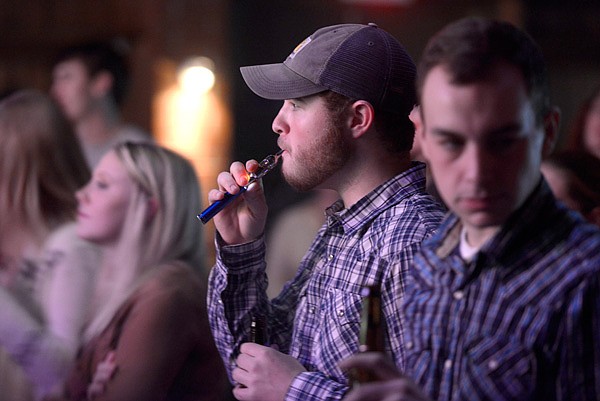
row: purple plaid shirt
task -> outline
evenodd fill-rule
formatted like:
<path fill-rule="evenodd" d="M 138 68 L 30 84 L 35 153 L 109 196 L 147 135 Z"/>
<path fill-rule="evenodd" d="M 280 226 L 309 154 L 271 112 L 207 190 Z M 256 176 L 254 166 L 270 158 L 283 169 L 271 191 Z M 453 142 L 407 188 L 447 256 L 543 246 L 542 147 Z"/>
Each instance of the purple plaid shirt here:
<path fill-rule="evenodd" d="M 558 206 L 546 184 L 542 183 L 526 203 L 482 249 L 470 263 L 464 262 L 457 251 L 461 226 L 455 216 L 449 217 L 440 227 L 436 235 L 424 243 L 420 253 L 415 258 L 415 267 L 407 277 L 405 299 L 405 345 L 409 372 L 431 397 L 437 400 L 600 400 L 600 231 L 576 214 Z"/>
<path fill-rule="evenodd" d="M 412 264 L 413 256 L 425 238 L 429 237 L 439 225 L 444 213 L 442 207 L 425 192 L 425 165 L 415 162 L 412 168 L 381 185 L 348 209 L 342 209 L 340 201 L 327 210 L 327 220 L 300 265 L 296 277 L 288 283 L 278 297 L 269 302 L 266 294 L 265 247 L 263 239 L 237 246 L 221 246 L 217 237 L 217 262 L 211 273 L 208 298 L 210 323 L 216 343 L 230 374 L 240 345 L 249 339 L 250 321 L 253 315 L 266 315 L 268 343 L 279 345 L 279 350 L 296 358 L 307 370 L 296 377 L 288 390 L 285 400 L 339 400 L 347 390 L 347 379 L 337 365 L 339 361 L 358 352 L 361 304 L 360 288 L 367 285 L 378 284 L 382 285 L 382 308 L 387 330 L 385 341 L 386 350 L 400 367 L 404 367 L 404 352 L 402 344 L 403 325 L 400 316 L 398 298 L 403 292 L 405 274 Z"/>

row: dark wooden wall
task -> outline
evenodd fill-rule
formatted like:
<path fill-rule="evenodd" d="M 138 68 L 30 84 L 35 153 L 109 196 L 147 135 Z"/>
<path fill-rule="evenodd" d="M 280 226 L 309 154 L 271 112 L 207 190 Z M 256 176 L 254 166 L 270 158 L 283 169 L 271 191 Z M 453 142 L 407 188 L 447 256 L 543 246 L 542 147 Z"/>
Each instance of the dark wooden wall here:
<path fill-rule="evenodd" d="M 3 0 L 0 4 L 0 92 L 23 87 L 33 87 L 44 90 L 49 89 L 52 64 L 56 52 L 63 47 L 87 40 L 116 40 L 128 50 L 132 79 L 130 90 L 124 108 L 125 118 L 151 130 L 151 97 L 161 83 L 156 68 L 162 61 L 180 62 L 188 57 L 199 53 L 213 58 L 223 71 L 229 71 L 228 54 L 227 15 L 229 6 L 227 1 L 187 0 L 25 0 L 21 1 Z"/>
<path fill-rule="evenodd" d="M 242 65 L 282 61 L 296 44 L 320 26 L 346 22 L 375 22 L 399 38 L 416 60 L 429 37 L 449 21 L 468 15 L 478 14 L 508 19 L 527 29 L 542 47 L 548 60 L 554 101 L 563 110 L 563 135 L 578 106 L 600 78 L 600 0 L 415 0 L 407 7 L 359 6 L 340 0 L 3 0 L 0 5 L 0 91 L 21 87 L 49 88 L 52 55 L 60 48 L 85 39 L 122 38 L 130 47 L 130 59 L 133 75 L 132 87 L 124 109 L 125 118 L 151 130 L 152 120 L 152 96 L 163 84 L 159 69 L 164 62 L 176 65 L 189 56 L 196 54 L 211 57 L 216 63 L 219 82 L 218 89 L 231 108 L 234 140 L 231 157 L 236 159 L 257 158 L 273 151 L 276 137 L 271 132 L 271 121 L 279 106 L 278 102 L 259 99 L 244 86 L 237 68 Z M 299 196 L 288 189 L 277 176 L 270 178 L 271 209 L 274 213 Z"/>
<path fill-rule="evenodd" d="M 569 119 L 588 88 L 600 79 L 600 0 L 569 1 L 557 0 L 414 0 L 409 7 L 371 7 L 350 5 L 342 0 L 21 0 L 1 0 L 0 5 L 0 92 L 19 87 L 31 86 L 46 90 L 49 86 L 52 57 L 61 47 L 89 39 L 121 38 L 129 46 L 133 80 L 125 111 L 125 116 L 149 129 L 151 122 L 150 98 L 159 84 L 156 69 L 161 61 L 181 62 L 187 56 L 201 54 L 213 58 L 225 83 L 222 88 L 232 99 L 233 112 L 237 117 L 236 133 L 246 124 L 258 124 L 255 119 L 248 119 L 243 111 L 237 111 L 246 105 L 245 94 L 237 69 L 240 65 L 282 60 L 296 42 L 322 25 L 344 22 L 375 22 L 399 37 L 416 60 L 429 35 L 451 20 L 471 13 L 515 19 L 523 25 L 542 46 L 549 62 L 555 100 L 563 109 L 565 120 Z M 236 151 L 252 150 L 253 144 L 241 138 L 236 145 Z M 244 102 L 234 99 L 240 92 Z M 270 114 L 272 109 L 268 108 L 260 114 Z M 268 124 L 260 128 L 270 129 Z"/>

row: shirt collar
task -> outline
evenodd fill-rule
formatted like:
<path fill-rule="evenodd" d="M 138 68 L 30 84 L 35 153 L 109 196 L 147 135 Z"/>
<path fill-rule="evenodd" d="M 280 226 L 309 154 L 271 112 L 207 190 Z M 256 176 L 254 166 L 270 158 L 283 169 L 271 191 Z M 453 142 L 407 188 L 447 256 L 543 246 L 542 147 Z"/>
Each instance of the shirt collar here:
<path fill-rule="evenodd" d="M 483 255 L 489 260 L 493 260 L 504 266 L 521 266 L 526 259 L 521 250 L 531 249 L 526 244 L 532 241 L 536 242 L 535 247 L 537 251 L 556 242 L 556 238 L 563 229 L 569 229 L 572 224 L 572 219 L 565 219 L 566 213 L 556 214 L 558 206 L 554 197 L 546 182 L 542 178 L 539 183 L 523 205 L 512 214 L 498 232 L 481 247 L 479 254 L 475 256 L 475 260 Z M 446 258 L 455 250 L 459 243 L 462 226 L 459 220 L 454 214 L 450 214 L 441 225 L 437 235 L 432 238 L 436 255 L 440 258 Z M 562 224 L 561 230 L 550 228 Z M 542 231 L 544 235 L 540 238 Z"/>
<path fill-rule="evenodd" d="M 345 208 L 341 200 L 335 203 L 326 210 L 327 222 L 328 226 L 332 227 L 339 224 L 347 235 L 352 235 L 362 228 L 385 210 L 396 205 L 405 199 L 410 197 L 416 193 L 425 193 L 425 163 L 414 161 L 409 169 L 399 174 L 387 181 L 377 187 L 349 208 Z"/>

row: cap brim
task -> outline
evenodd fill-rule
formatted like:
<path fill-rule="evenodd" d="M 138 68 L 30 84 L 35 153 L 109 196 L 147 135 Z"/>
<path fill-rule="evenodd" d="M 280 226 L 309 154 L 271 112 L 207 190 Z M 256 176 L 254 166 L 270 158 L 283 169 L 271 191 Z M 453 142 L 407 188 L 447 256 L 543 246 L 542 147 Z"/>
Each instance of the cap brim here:
<path fill-rule="evenodd" d="M 327 90 L 328 88 L 318 85 L 296 73 L 282 63 L 271 64 L 241 67 L 240 70 L 244 80 L 250 89 L 259 96 L 268 99 L 278 100 L 293 99 L 311 95 Z"/>

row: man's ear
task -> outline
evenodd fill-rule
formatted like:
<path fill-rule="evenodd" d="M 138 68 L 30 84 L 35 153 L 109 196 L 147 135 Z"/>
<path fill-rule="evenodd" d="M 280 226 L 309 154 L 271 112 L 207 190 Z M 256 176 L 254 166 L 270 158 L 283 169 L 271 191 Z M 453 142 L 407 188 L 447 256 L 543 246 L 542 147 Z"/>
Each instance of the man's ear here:
<path fill-rule="evenodd" d="M 409 119 L 413 124 L 414 128 L 414 132 L 413 145 L 411 151 L 411 158 L 414 159 L 424 161 L 425 159 L 423 153 L 422 144 L 423 126 L 421 117 L 420 106 L 415 105 L 409 114 Z"/>
<path fill-rule="evenodd" d="M 106 71 L 101 71 L 93 77 L 91 84 L 91 92 L 93 96 L 98 97 L 103 97 L 110 93 L 114 83 L 114 79 L 112 75 Z"/>
<path fill-rule="evenodd" d="M 416 120 L 420 123 L 419 132 L 419 138 L 422 156 L 424 160 L 428 160 L 429 155 L 428 154 L 429 150 L 427 144 L 428 146 L 428 140 L 430 136 L 426 135 L 426 121 L 425 121 L 423 105 L 418 106 L 418 116 L 415 116 L 415 120 Z M 415 132 L 415 136 L 418 134 Z"/>
<path fill-rule="evenodd" d="M 409 120 L 413 123 L 415 130 L 415 134 L 419 133 L 419 135 L 421 130 L 422 132 L 422 125 L 423 127 L 422 120 L 421 109 L 419 105 L 415 105 L 409 114 Z"/>
<path fill-rule="evenodd" d="M 375 113 L 373 107 L 369 102 L 363 100 L 359 100 L 354 102 L 351 106 L 350 127 L 353 133 L 353 137 L 356 138 L 360 137 L 363 133 L 367 131 L 373 126 L 374 122 Z"/>
<path fill-rule="evenodd" d="M 542 157 L 545 158 L 549 156 L 553 151 L 556 145 L 558 138 L 559 129 L 561 112 L 558 107 L 552 107 L 550 111 L 545 115 L 543 123 L 544 133 L 545 133 L 543 146 L 542 151 Z"/>

